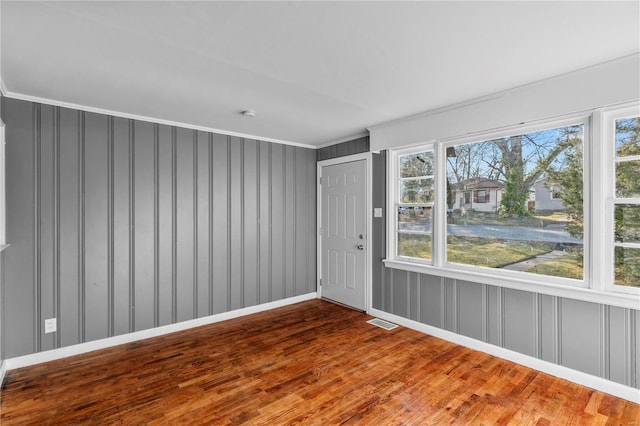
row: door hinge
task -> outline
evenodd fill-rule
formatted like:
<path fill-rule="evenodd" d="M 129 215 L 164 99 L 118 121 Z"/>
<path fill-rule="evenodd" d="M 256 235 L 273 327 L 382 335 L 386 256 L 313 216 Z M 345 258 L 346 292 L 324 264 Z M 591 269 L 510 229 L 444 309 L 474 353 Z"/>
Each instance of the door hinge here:
<path fill-rule="evenodd" d="M 319 184 L 322 185 L 322 177 L 320 177 L 319 180 Z"/>
<path fill-rule="evenodd" d="M 322 279 L 319 280 L 319 285 L 322 286 Z"/>
<path fill-rule="evenodd" d="M 322 228 L 319 228 L 319 234 L 321 237 L 323 232 Z"/>

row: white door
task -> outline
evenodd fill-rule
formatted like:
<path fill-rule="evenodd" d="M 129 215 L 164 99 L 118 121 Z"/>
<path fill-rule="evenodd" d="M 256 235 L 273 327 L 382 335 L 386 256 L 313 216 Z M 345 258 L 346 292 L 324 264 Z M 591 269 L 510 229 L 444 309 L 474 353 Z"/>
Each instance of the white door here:
<path fill-rule="evenodd" d="M 367 203 L 366 196 L 366 160 L 355 161 L 322 167 L 321 199 L 322 205 L 321 237 L 322 251 L 322 297 L 365 311 L 366 255 L 367 246 L 366 231 L 367 227 L 366 222 Z"/>

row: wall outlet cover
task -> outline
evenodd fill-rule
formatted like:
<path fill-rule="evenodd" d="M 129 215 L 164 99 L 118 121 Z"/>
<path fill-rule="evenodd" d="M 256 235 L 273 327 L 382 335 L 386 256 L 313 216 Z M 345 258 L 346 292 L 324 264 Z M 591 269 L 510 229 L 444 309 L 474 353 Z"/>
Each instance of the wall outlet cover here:
<path fill-rule="evenodd" d="M 49 333 L 56 332 L 57 328 L 57 323 L 56 318 L 45 319 L 45 328 L 44 333 Z"/>

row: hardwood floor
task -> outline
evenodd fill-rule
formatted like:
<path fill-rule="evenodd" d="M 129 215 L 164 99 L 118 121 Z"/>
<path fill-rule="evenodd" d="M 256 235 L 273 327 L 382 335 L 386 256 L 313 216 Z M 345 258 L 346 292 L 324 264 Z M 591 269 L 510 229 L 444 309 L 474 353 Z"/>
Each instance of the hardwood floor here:
<path fill-rule="evenodd" d="M 82 424 L 223 425 L 335 424 L 414 425 L 460 424 L 497 425 L 507 424 L 564 425 L 606 424 L 619 425 L 640 424 L 640 407 L 633 403 L 402 327 L 389 331 L 367 324 L 369 316 L 328 302 L 313 300 L 267 312 L 8 372 L 4 382 L 0 404 L 0 425 Z"/>

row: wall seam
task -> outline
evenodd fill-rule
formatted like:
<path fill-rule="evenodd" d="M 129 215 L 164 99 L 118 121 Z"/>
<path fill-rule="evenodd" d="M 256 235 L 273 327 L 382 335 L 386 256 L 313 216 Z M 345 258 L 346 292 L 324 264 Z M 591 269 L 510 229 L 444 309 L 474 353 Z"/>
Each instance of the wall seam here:
<path fill-rule="evenodd" d="M 562 366 L 562 299 L 558 297 L 554 297 L 555 299 L 555 318 L 556 322 L 555 333 L 555 363 Z"/>
<path fill-rule="evenodd" d="M 107 333 L 110 338 L 114 335 L 114 120 L 113 116 L 108 116 L 107 121 L 107 216 L 107 304 L 108 320 L 107 329 Z"/>
<path fill-rule="evenodd" d="M 54 283 L 53 287 L 54 295 L 54 318 L 58 318 L 57 323 L 57 332 L 55 333 L 54 348 L 58 348 L 61 344 L 62 322 L 59 318 L 61 311 L 60 282 L 60 231 L 60 136 L 60 107 L 54 107 L 54 144 L 53 148 L 54 152 L 53 159 L 54 180 L 53 187 L 53 198 L 54 202 L 53 215 L 54 232 L 53 234 L 54 244 L 53 242 L 54 270 L 53 277 Z"/>
<path fill-rule="evenodd" d="M 240 143 L 240 209 L 241 213 L 240 222 L 240 242 L 241 246 L 240 255 L 240 306 L 245 308 L 245 253 L 246 249 L 245 232 L 246 217 L 245 206 L 245 198 L 246 194 L 245 187 L 245 151 L 246 147 L 245 140 L 241 138 Z"/>
<path fill-rule="evenodd" d="M 639 366 L 638 355 L 637 351 L 638 347 L 638 343 L 637 316 L 639 311 L 628 309 L 629 323 L 629 352 L 628 372 L 629 380 L 628 382 L 629 386 L 636 387 L 640 385 L 637 381 L 637 370 Z"/>
<path fill-rule="evenodd" d="M 282 180 L 282 186 L 284 195 L 283 200 L 283 213 L 282 217 L 283 241 L 283 254 L 282 259 L 283 267 L 282 271 L 283 281 L 281 298 L 286 298 L 287 276 L 287 270 L 286 268 L 287 264 L 286 260 L 287 238 L 287 213 L 286 202 L 287 198 L 286 183 L 286 173 L 287 169 L 286 152 L 286 148 L 284 145 L 282 148 L 283 159 L 282 162 L 283 167 Z"/>
<path fill-rule="evenodd" d="M 86 279 L 84 262 L 85 258 L 85 200 L 84 196 L 85 190 L 85 155 L 84 151 L 85 145 L 85 136 L 86 132 L 85 125 L 85 112 L 78 112 L 78 118 L 79 122 L 78 133 L 78 207 L 79 211 L 78 220 L 78 244 L 79 248 L 78 253 L 78 310 L 79 314 L 78 329 L 78 342 L 85 342 L 85 322 L 86 318 L 85 307 L 85 283 Z"/>
<path fill-rule="evenodd" d="M 269 302 L 273 301 L 272 284 L 273 286 L 273 258 L 272 254 L 273 248 L 273 232 L 272 228 L 273 222 L 273 176 L 272 161 L 273 149 L 272 151 L 273 144 L 269 143 L 268 148 L 268 183 L 269 205 L 269 245 L 270 249 L 268 255 L 268 300 Z"/>
<path fill-rule="evenodd" d="M 192 318 L 199 318 L 198 305 L 198 222 L 198 143 L 198 132 L 194 129 L 192 132 L 192 151 L 193 191 L 193 244 L 193 268 L 192 309 Z"/>
<path fill-rule="evenodd" d="M 209 232 L 209 260 L 208 275 L 209 296 L 208 305 L 209 315 L 213 314 L 214 297 L 213 294 L 213 278 L 214 270 L 213 266 L 214 258 L 214 246 L 213 242 L 214 228 L 213 205 L 214 193 L 213 177 L 214 175 L 213 166 L 213 134 L 208 132 L 208 167 L 209 195 L 208 210 Z"/>
<path fill-rule="evenodd" d="M 42 305 L 41 294 L 42 290 L 41 273 L 41 260 L 42 252 L 41 245 L 42 241 L 41 230 L 41 204 L 40 200 L 41 194 L 41 169 L 42 165 L 41 150 L 41 134 L 42 130 L 41 123 L 41 104 L 33 104 L 32 109 L 33 131 L 33 162 L 34 192 L 33 197 L 34 219 L 34 284 L 34 333 L 34 338 L 33 345 L 35 352 L 40 352 L 42 345 L 42 334 L 41 317 Z"/>
<path fill-rule="evenodd" d="M 135 292 L 135 120 L 130 119 L 129 122 L 129 199 L 129 332 L 135 331 L 135 309 L 136 305 Z"/>
<path fill-rule="evenodd" d="M 298 294 L 297 289 L 298 284 L 297 281 L 298 257 L 297 248 L 298 250 L 297 237 L 298 230 L 297 223 L 298 204 L 297 191 L 297 154 L 298 148 L 293 146 L 293 168 L 292 172 L 293 178 L 293 192 L 292 196 L 293 200 L 293 271 L 293 294 L 294 296 Z"/>
<path fill-rule="evenodd" d="M 440 277 L 440 302 L 441 306 L 440 319 L 440 328 L 446 329 L 447 306 L 446 299 L 446 290 L 445 277 Z"/>
<path fill-rule="evenodd" d="M 534 348 L 537 359 L 542 359 L 542 327 L 541 323 L 542 319 L 541 310 L 541 301 L 542 295 L 538 293 L 533 294 L 534 312 Z"/>
<path fill-rule="evenodd" d="M 256 186 L 256 247 L 255 245 L 256 252 L 256 281 L 255 285 L 256 289 L 255 302 L 256 305 L 260 303 L 261 295 L 261 221 L 261 201 L 260 197 L 261 193 L 261 164 L 260 145 L 256 142 Z"/>
<path fill-rule="evenodd" d="M 481 315 L 483 320 L 482 323 L 482 340 L 486 342 L 488 341 L 488 328 L 489 328 L 488 324 L 489 320 L 488 309 L 488 287 L 486 284 L 482 284 L 481 293 L 482 302 L 481 311 Z"/>
<path fill-rule="evenodd" d="M 159 155 L 159 124 L 155 123 L 153 128 L 154 132 L 153 159 L 154 191 L 154 205 L 153 209 L 154 223 L 153 239 L 154 251 L 154 281 L 153 300 L 154 326 L 157 327 L 160 325 L 160 250 L 160 240 L 159 236 L 160 230 L 160 213 L 160 198 L 159 194 L 160 190 Z"/>
<path fill-rule="evenodd" d="M 498 333 L 498 346 L 504 347 L 505 343 L 504 316 L 504 308 L 503 304 L 504 298 L 504 288 L 500 287 L 497 292 L 497 313 L 498 319 L 497 317 Z"/>
<path fill-rule="evenodd" d="M 176 324 L 177 320 L 177 247 L 177 129 L 174 125 L 171 129 L 171 242 L 171 260 L 172 266 L 171 271 L 171 322 Z"/>
<path fill-rule="evenodd" d="M 599 313 L 600 319 L 600 337 L 599 341 L 600 345 L 600 354 L 599 370 L 600 376 L 609 379 L 610 377 L 610 363 L 609 359 L 610 343 L 610 337 L 606 330 L 610 330 L 610 311 L 609 306 L 604 305 L 600 305 Z"/>
<path fill-rule="evenodd" d="M 232 219 L 231 212 L 231 137 L 227 135 L 227 233 L 226 237 L 227 251 L 227 310 L 231 310 L 231 237 L 231 223 Z"/>

